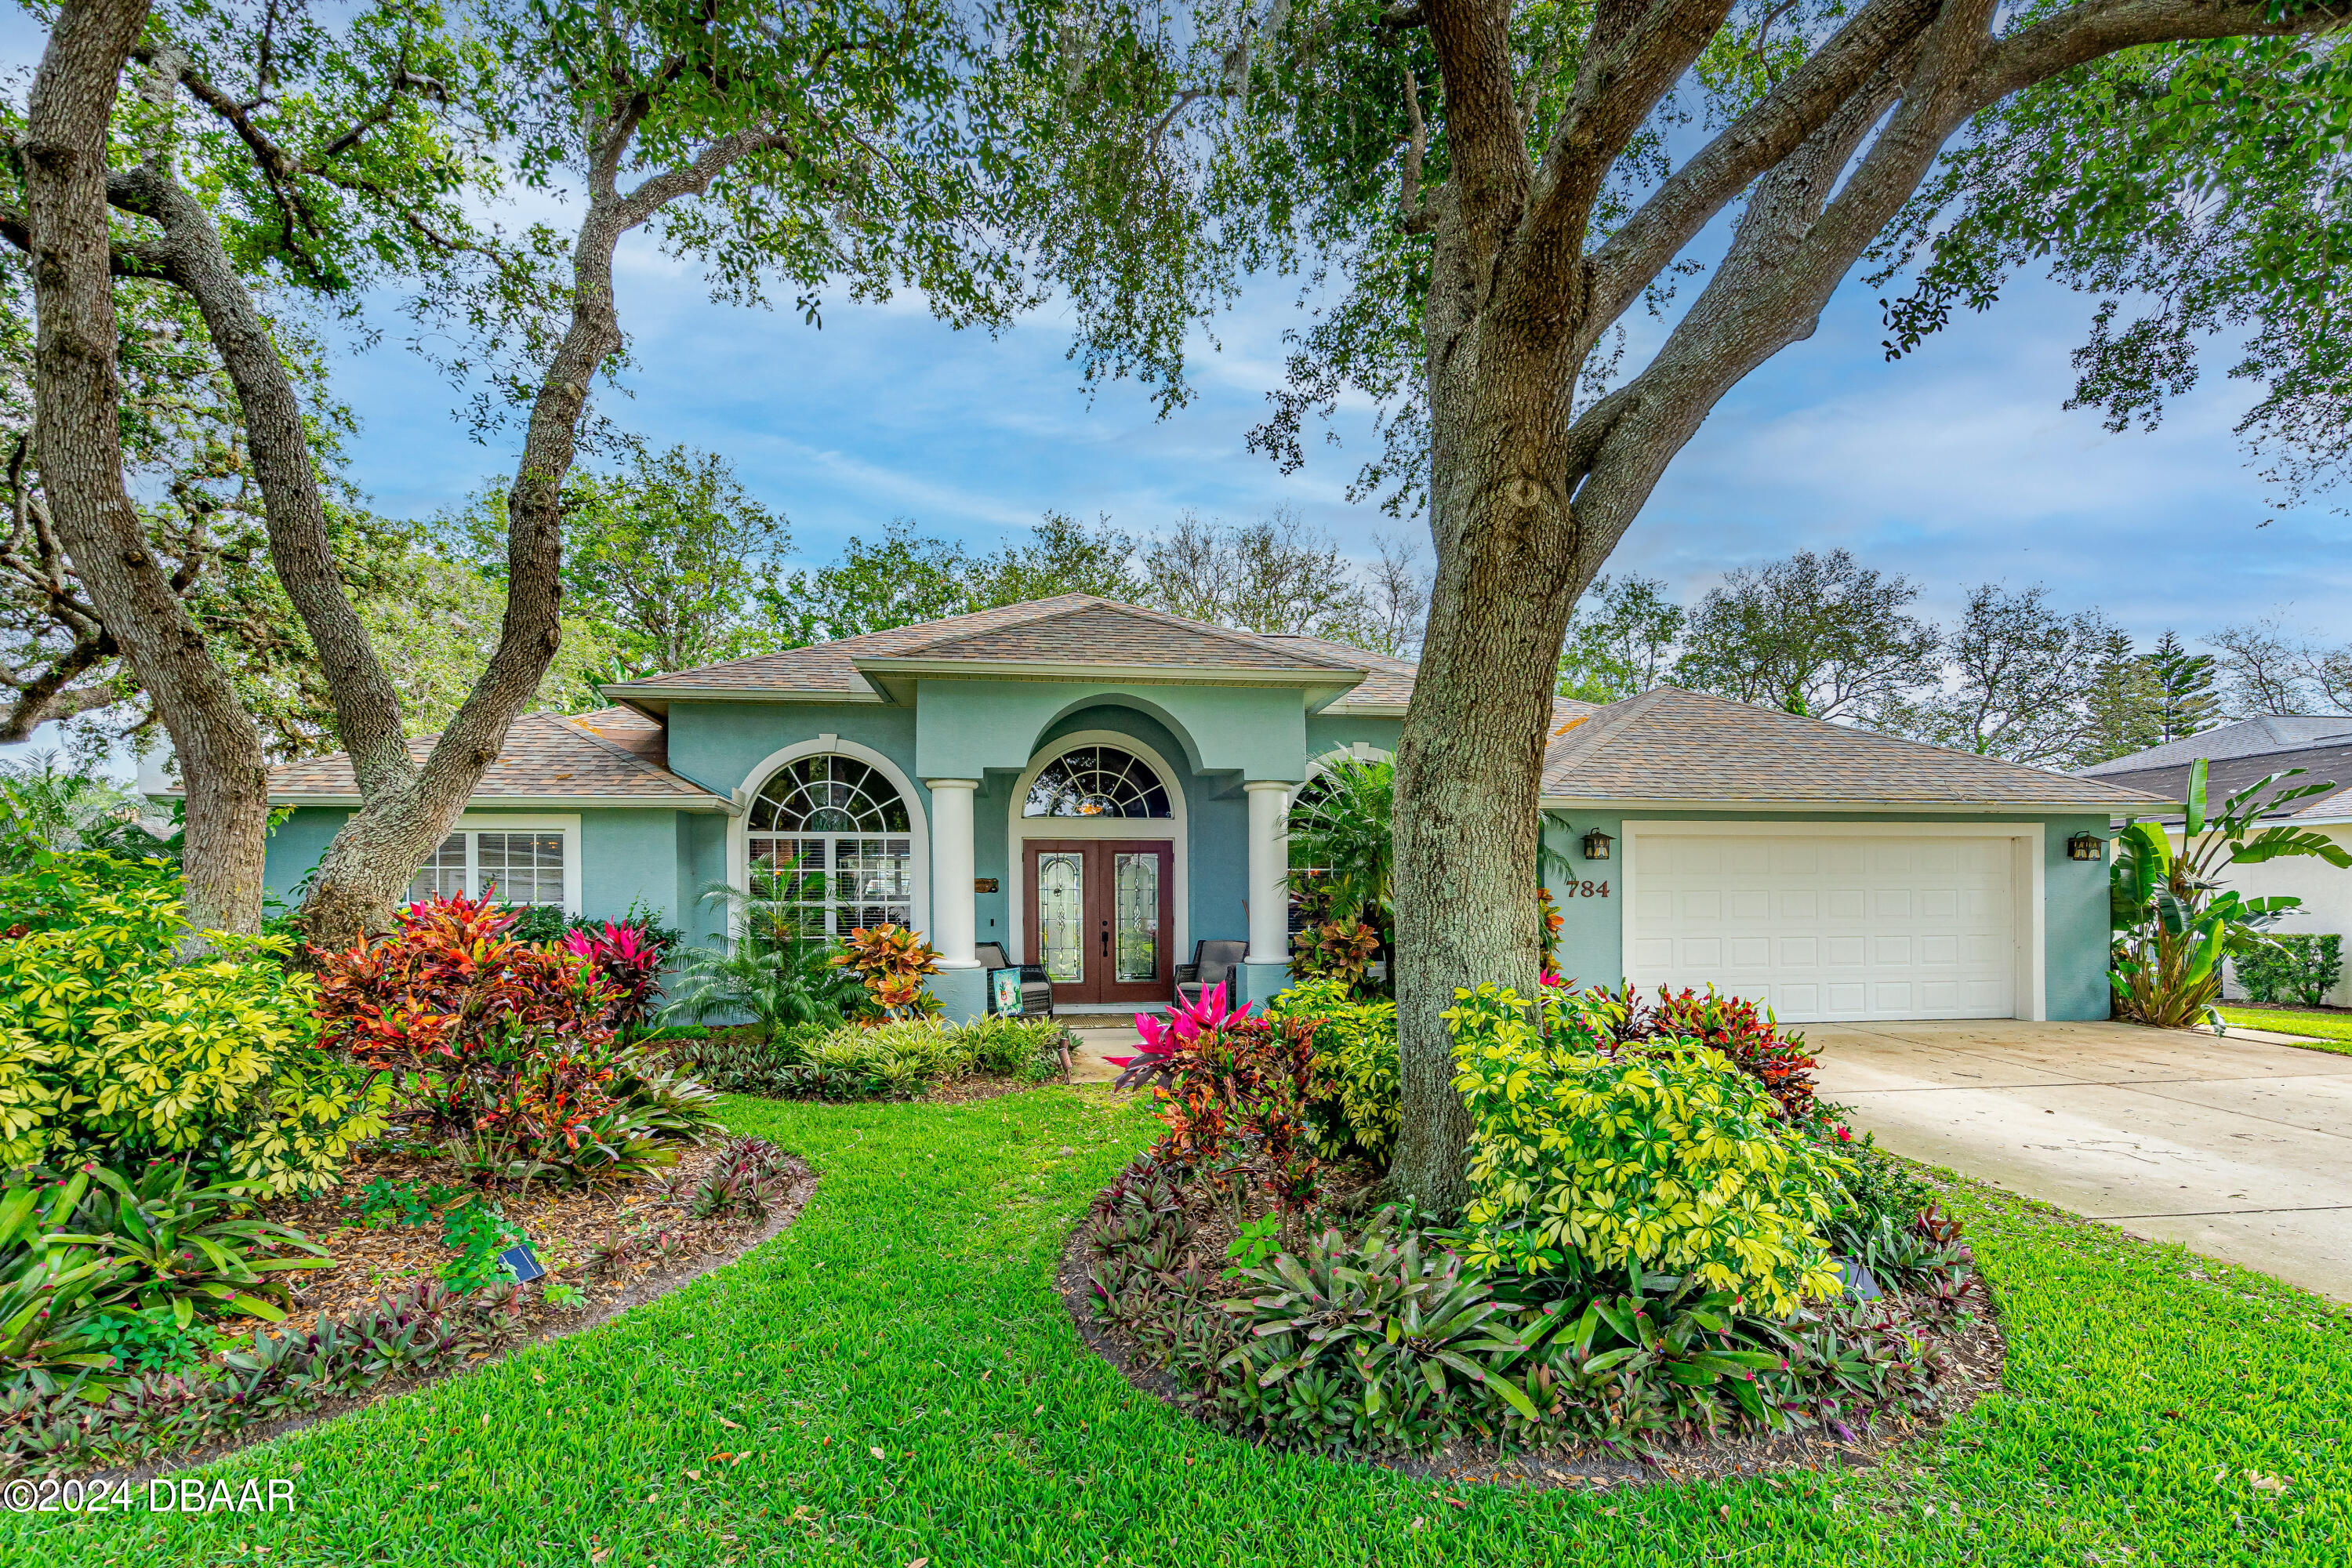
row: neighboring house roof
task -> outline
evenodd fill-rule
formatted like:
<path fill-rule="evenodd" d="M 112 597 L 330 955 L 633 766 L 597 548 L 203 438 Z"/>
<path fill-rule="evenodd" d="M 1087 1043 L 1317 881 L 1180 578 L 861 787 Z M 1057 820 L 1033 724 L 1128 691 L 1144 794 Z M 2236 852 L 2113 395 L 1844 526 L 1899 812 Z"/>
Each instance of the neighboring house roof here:
<path fill-rule="evenodd" d="M 609 709 L 570 718 L 542 714 L 520 716 L 510 726 L 505 746 L 473 791 L 474 802 L 499 804 L 601 804 L 712 810 L 732 804 L 666 768 L 666 730 L 628 709 Z M 338 753 L 279 765 L 269 772 L 271 804 L 354 804 L 360 799 L 348 755 Z M 411 756 L 422 764 L 437 737 L 417 737 L 407 742 Z"/>
<path fill-rule="evenodd" d="M 2056 808 L 2104 812 L 2158 809 L 2168 804 L 2164 798 L 2110 782 L 2081 778 L 1729 700 L 1668 686 L 1559 721 L 1547 747 L 1541 792 L 1546 802 L 1580 800 L 1696 805 L 1727 803 L 1835 807 Z"/>
<path fill-rule="evenodd" d="M 2336 818 L 2352 815 L 2352 734 L 2338 739 L 2257 753 L 2218 757 L 2209 763 L 2207 798 L 2210 806 L 2272 774 L 2301 768 L 2305 776 L 2287 781 L 2286 788 L 2323 783 L 2339 785 L 2328 793 L 2293 802 L 2281 816 L 2293 818 Z M 2100 772 L 2100 781 L 2121 784 L 2159 794 L 2172 803 L 2183 800 L 2194 756 L 2166 766 L 2120 773 Z"/>
<path fill-rule="evenodd" d="M 1129 672 L 1142 679 L 1213 674 L 1226 679 L 1265 679 L 1353 688 L 1369 679 L 1374 657 L 1314 637 L 1262 637 L 1087 595 L 1067 595 L 611 686 L 606 689 L 633 701 L 659 703 L 682 695 L 753 696 L 835 701 L 879 701 L 875 679 L 929 673 L 984 674 L 995 668 L 1029 672 L 1063 669 Z"/>
<path fill-rule="evenodd" d="M 2182 767 L 2200 758 L 2214 759 L 2252 757 L 2294 750 L 2335 737 L 2352 742 L 2352 716 L 2263 716 L 2238 721 L 2078 770 L 2084 776 L 2136 774 L 2177 765 Z"/>

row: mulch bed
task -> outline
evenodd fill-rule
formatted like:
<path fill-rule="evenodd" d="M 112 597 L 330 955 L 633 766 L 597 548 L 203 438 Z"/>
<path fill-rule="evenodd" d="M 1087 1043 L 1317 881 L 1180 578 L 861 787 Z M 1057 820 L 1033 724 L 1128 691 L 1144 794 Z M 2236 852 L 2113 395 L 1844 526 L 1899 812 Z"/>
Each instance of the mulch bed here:
<path fill-rule="evenodd" d="M 1860 1424 L 1852 1440 L 1823 1432 L 1774 1434 L 1728 1433 L 1694 1442 L 1657 1443 L 1654 1461 L 1632 1458 L 1594 1445 L 1508 1454 L 1493 1445 L 1455 1441 L 1426 1455 L 1378 1454 L 1347 1449 L 1326 1457 L 1383 1468 L 1414 1479 L 1549 1489 L 1654 1485 L 1874 1464 L 1899 1446 L 1931 1436 L 1983 1395 L 2000 1388 L 2006 1345 L 1991 1311 L 1938 1331 L 1924 1313 L 1913 1312 L 1946 1358 L 1949 1374 L 1937 1385 L 1942 1398 L 1932 1416 L 1890 1410 Z M 1198 1397 L 1155 1363 L 1134 1339 L 1102 1323 L 1095 1314 L 1084 1249 L 1090 1222 L 1082 1220 L 1066 1243 L 1056 1272 L 1055 1288 L 1079 1334 L 1129 1385 L 1189 1417 L 1198 1419 Z M 1344 1170 L 1327 1173 L 1326 1217 L 1316 1224 L 1346 1230 L 1359 1224 L 1375 1194 L 1370 1173 Z M 1206 1216 L 1197 1223 L 1195 1250 L 1209 1258 L 1221 1258 L 1234 1233 L 1229 1221 Z"/>
<path fill-rule="evenodd" d="M 699 1272 L 694 1264 L 737 1256 L 774 1229 L 774 1209 L 765 1217 L 692 1218 L 688 1207 L 694 1188 L 724 1159 L 722 1142 L 684 1149 L 677 1165 L 642 1177 L 568 1191 L 542 1184 L 522 1190 L 470 1187 L 454 1169 L 429 1159 L 364 1156 L 350 1164 L 337 1188 L 308 1199 L 262 1205 L 261 1217 L 296 1228 L 329 1248 L 337 1264 L 332 1268 L 289 1272 L 293 1307 L 283 1324 L 246 1318 L 222 1323 L 229 1332 L 310 1326 L 321 1317 L 342 1317 L 437 1275 L 455 1255 L 443 1244 L 437 1221 L 365 1227 L 359 1222 L 359 1195 L 378 1178 L 425 1188 L 443 1184 L 496 1207 L 526 1235 L 548 1276 L 522 1292 L 526 1338 L 544 1325 L 570 1326 L 635 1297 L 645 1281 Z M 608 1272 L 590 1268 L 594 1254 L 640 1237 L 654 1244 Z M 789 1196 L 782 1207 L 795 1213 L 811 1173 L 796 1157 L 783 1158 Z M 541 1300 L 542 1287 L 555 1282 L 577 1287 L 586 1299 L 572 1308 L 552 1308 Z"/>

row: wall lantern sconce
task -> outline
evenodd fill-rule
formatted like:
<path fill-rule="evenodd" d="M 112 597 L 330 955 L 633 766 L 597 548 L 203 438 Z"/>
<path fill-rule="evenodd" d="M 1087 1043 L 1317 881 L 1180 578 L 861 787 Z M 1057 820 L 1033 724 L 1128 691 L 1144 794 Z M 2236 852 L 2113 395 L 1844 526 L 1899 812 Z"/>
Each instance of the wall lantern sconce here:
<path fill-rule="evenodd" d="M 1588 861 L 1608 861 L 1611 858 L 1612 837 L 1597 828 L 1584 835 L 1581 843 L 1582 858 Z"/>
<path fill-rule="evenodd" d="M 2070 858 L 2076 861 L 2098 861 L 2104 858 L 2105 840 L 2102 837 L 2087 833 L 2079 833 L 2067 839 L 2067 848 Z"/>

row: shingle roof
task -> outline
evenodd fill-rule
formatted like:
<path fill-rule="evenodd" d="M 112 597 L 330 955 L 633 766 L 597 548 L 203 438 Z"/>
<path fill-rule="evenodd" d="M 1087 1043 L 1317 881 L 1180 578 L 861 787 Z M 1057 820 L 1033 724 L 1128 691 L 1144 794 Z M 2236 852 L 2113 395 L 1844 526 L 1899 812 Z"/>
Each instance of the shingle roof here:
<path fill-rule="evenodd" d="M 2260 756 L 2296 750 L 2332 740 L 2352 743 L 2352 716 L 2260 716 L 2224 725 L 2078 770 L 2084 777 L 2140 773 L 2178 765 L 2183 767 L 2200 758 L 2215 759 Z"/>
<path fill-rule="evenodd" d="M 857 671 L 861 662 L 897 659 L 974 663 L 1045 663 L 1201 669 L 1244 669 L 1341 677 L 1367 668 L 1370 656 L 1316 638 L 1263 637 L 1087 595 L 1067 595 L 660 676 L 620 687 L 629 694 L 654 697 L 699 690 L 786 693 L 872 700 L 872 691 Z"/>
<path fill-rule="evenodd" d="M 628 710 L 605 710 L 572 718 L 543 714 L 520 716 L 509 728 L 506 745 L 474 789 L 474 800 L 592 800 L 701 807 L 726 804 L 724 799 L 666 769 L 666 730 Z M 272 801 L 351 801 L 358 795 L 348 755 L 337 753 L 280 765 L 270 770 L 268 790 Z M 435 736 L 410 739 L 410 754 L 421 764 L 431 751 Z"/>
<path fill-rule="evenodd" d="M 2340 786 L 2328 793 L 2293 802 L 2280 816 L 2290 817 L 2331 817 L 2344 815 L 2352 805 L 2352 735 L 2335 741 L 2253 754 L 2221 756 L 2209 762 L 2207 796 L 2210 806 L 2272 774 L 2302 768 L 2305 776 L 2286 781 L 2286 788 L 2325 783 Z M 2171 802 L 2179 802 L 2186 793 L 2192 758 L 2170 765 L 2120 773 L 2101 772 L 2099 781 L 2149 791 Z"/>
<path fill-rule="evenodd" d="M 1393 709 L 1400 713 L 1411 700 L 1418 665 L 1412 660 L 1358 648 L 1328 639 L 1298 634 L 1287 634 L 1270 640 L 1307 647 L 1324 656 L 1346 660 L 1368 672 L 1365 679 L 1325 710 L 1335 713 Z"/>
<path fill-rule="evenodd" d="M 1732 701 L 1673 687 L 1662 687 L 1576 718 L 1556 728 L 1546 752 L 1542 793 L 1548 798 L 1879 805 L 2044 806 L 2096 810 L 2150 810 L 2163 799 L 2103 780 L 2084 779 Z"/>

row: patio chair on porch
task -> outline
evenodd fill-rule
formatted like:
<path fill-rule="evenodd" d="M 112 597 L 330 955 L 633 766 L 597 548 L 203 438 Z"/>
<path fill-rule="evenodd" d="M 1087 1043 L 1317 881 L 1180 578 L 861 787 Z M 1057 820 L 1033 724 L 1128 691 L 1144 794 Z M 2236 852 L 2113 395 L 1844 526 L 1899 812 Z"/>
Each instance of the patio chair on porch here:
<path fill-rule="evenodd" d="M 1233 971 L 1243 962 L 1247 945 L 1244 941 L 1223 939 L 1202 939 L 1196 942 L 1194 962 L 1176 967 L 1176 993 L 1180 1002 L 1196 1002 L 1212 987 L 1222 984 L 1227 987 L 1227 1001 L 1231 1004 Z"/>
<path fill-rule="evenodd" d="M 1021 1003 L 1017 1015 L 1022 1017 L 1050 1016 L 1053 1011 L 1053 984 L 1042 964 L 1012 964 L 1001 942 L 976 942 L 974 954 L 986 973 L 1007 969 L 1019 969 Z M 992 1015 L 999 1012 L 992 977 L 987 1006 Z"/>

